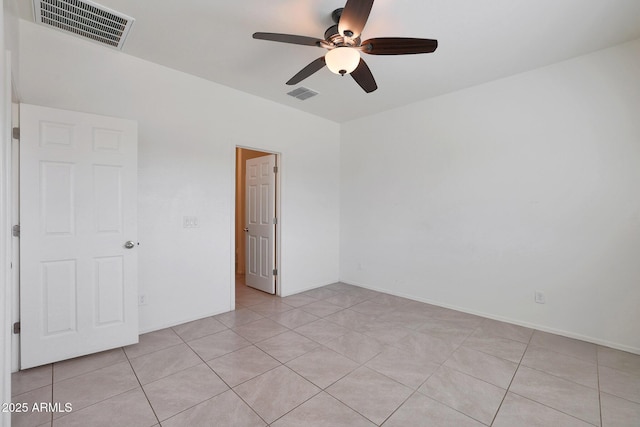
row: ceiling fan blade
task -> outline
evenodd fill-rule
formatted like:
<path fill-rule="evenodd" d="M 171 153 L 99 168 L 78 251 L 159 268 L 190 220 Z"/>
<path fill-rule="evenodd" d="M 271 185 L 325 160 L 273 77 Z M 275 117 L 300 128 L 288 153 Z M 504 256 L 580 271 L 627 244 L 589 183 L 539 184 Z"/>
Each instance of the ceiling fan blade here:
<path fill-rule="evenodd" d="M 359 37 L 366 23 L 375 0 L 348 0 L 343 10 L 338 24 L 338 28 L 341 35 L 353 38 Z"/>
<path fill-rule="evenodd" d="M 293 35 L 276 33 L 257 32 L 253 34 L 253 38 L 256 39 L 271 41 L 294 44 L 300 45 L 315 46 L 320 47 L 320 44 L 323 40 L 311 37 L 297 35 Z"/>
<path fill-rule="evenodd" d="M 360 86 L 365 92 L 370 93 L 377 89 L 377 85 L 373 76 L 370 70 L 365 61 L 361 57 L 358 67 L 350 74 L 353 78 Z"/>
<path fill-rule="evenodd" d="M 396 55 L 413 54 L 430 53 L 435 51 L 438 46 L 438 40 L 413 38 L 391 37 L 383 37 L 381 38 L 375 38 L 364 41 L 361 46 L 361 50 L 366 53 L 376 55 Z"/>
<path fill-rule="evenodd" d="M 326 64 L 324 56 L 319 58 L 312 62 L 296 74 L 290 80 L 285 83 L 288 85 L 294 85 L 299 83 L 316 72 L 323 68 Z"/>

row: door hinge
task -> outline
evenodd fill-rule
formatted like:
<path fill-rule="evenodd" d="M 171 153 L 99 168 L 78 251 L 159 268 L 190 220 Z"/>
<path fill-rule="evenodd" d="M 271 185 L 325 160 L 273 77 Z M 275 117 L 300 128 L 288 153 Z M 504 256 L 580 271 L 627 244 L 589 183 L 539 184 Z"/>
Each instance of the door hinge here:
<path fill-rule="evenodd" d="M 13 139 L 15 139 L 19 140 L 20 138 L 20 128 L 18 127 L 13 127 L 12 130 L 12 135 Z"/>
<path fill-rule="evenodd" d="M 276 276 L 277 276 L 278 272 L 278 271 L 277 269 L 273 269 L 273 275 Z"/>
<path fill-rule="evenodd" d="M 275 166 L 273 168 L 274 173 L 277 173 L 278 172 L 278 168 L 279 167 Z"/>
<path fill-rule="evenodd" d="M 276 225 L 278 224 L 278 222 L 277 218 L 273 218 L 273 224 Z"/>
<path fill-rule="evenodd" d="M 14 225 L 12 228 L 12 236 L 15 237 L 20 237 L 20 225 Z"/>
<path fill-rule="evenodd" d="M 21 329 L 21 325 L 20 322 L 15 322 L 13 325 L 13 334 L 20 334 Z"/>

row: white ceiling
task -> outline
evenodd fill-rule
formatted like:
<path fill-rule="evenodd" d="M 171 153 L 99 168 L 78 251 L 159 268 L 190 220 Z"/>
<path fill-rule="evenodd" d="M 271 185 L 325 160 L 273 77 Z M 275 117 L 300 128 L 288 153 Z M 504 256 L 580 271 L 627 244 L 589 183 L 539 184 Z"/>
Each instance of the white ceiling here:
<path fill-rule="evenodd" d="M 446 93 L 540 67 L 640 37 L 640 0 L 376 0 L 362 39 L 389 36 L 431 38 L 439 40 L 438 50 L 431 54 L 396 56 L 363 55 L 376 79 L 379 89 L 371 94 L 364 93 L 351 77 L 335 75 L 325 68 L 292 88 L 284 83 L 307 64 L 324 54 L 324 49 L 251 39 L 255 31 L 297 34 L 320 38 L 332 23 L 330 15 L 333 10 L 344 6 L 345 0 L 245 0 L 241 1 L 203 0 L 96 0 L 100 4 L 133 17 L 136 21 L 123 50 L 125 53 L 179 70 L 337 122 L 343 122 Z M 318 96 L 302 102 L 285 94 L 300 85 L 320 92 Z M 32 20 L 32 0 L 19 0 L 21 18 Z"/>

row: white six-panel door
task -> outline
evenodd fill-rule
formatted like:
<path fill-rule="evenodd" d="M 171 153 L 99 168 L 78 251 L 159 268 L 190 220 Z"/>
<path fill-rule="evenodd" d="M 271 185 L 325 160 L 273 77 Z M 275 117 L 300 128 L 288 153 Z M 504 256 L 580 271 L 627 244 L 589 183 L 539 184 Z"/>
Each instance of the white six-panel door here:
<path fill-rule="evenodd" d="M 245 224 L 246 244 L 246 263 L 245 284 L 268 293 L 275 294 L 275 220 L 276 216 L 275 207 L 275 177 L 276 155 L 271 155 L 246 160 L 246 220 Z"/>
<path fill-rule="evenodd" d="M 20 261 L 21 369 L 27 368 L 134 343 L 138 341 L 137 269 L 137 123 L 133 121 L 22 104 L 20 110 L 21 131 L 20 154 Z"/>

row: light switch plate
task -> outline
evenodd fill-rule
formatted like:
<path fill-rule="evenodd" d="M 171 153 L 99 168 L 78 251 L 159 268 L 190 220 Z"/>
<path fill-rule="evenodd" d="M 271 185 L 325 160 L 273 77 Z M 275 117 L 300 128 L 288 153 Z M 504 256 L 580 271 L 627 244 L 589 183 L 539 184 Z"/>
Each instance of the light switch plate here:
<path fill-rule="evenodd" d="M 184 216 L 183 219 L 183 228 L 199 228 L 199 220 L 197 216 Z"/>

